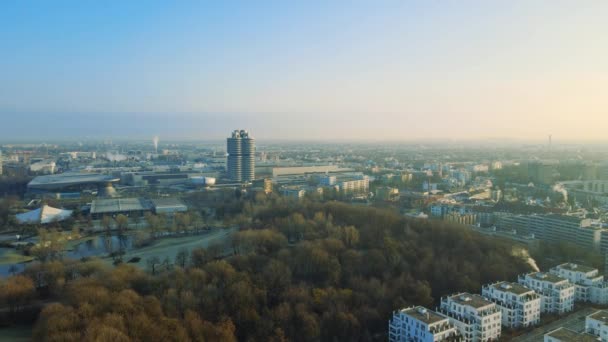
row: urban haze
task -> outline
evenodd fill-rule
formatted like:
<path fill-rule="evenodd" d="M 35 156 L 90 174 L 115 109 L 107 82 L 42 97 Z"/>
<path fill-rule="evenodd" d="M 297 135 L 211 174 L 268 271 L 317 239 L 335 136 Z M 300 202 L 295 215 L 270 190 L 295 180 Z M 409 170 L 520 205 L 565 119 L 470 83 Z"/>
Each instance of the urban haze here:
<path fill-rule="evenodd" d="M 233 2 L 55 1 L 7 2 L 0 4 L 0 341 L 256 341 L 523 342 L 608 341 L 608 116 L 608 2 L 598 1 L 524 1 L 496 2 L 467 0 L 458 2 L 237 1 Z"/>

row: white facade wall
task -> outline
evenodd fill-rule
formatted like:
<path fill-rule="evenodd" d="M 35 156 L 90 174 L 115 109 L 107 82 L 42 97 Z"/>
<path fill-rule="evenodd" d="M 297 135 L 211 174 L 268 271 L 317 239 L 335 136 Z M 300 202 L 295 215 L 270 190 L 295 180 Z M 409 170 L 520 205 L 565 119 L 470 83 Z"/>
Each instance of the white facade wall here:
<path fill-rule="evenodd" d="M 478 295 L 472 295 L 467 293 L 463 293 L 441 299 L 441 309 L 440 313 L 444 314 L 457 329 L 462 337 L 462 342 L 478 342 L 499 340 L 501 333 L 502 312 L 494 303 Z"/>
<path fill-rule="evenodd" d="M 575 286 L 566 279 L 555 275 L 539 272 L 527 274 L 518 278 L 519 283 L 527 287 L 532 289 L 541 296 L 541 313 L 552 313 L 563 314 L 572 311 L 574 306 L 575 292 Z"/>
<path fill-rule="evenodd" d="M 597 304 L 601 304 L 604 305 L 608 304 L 608 284 L 604 282 L 599 285 L 595 286 L 592 286 L 588 288 L 589 297 L 589 302 Z"/>
<path fill-rule="evenodd" d="M 586 317 L 585 324 L 585 331 L 590 334 L 600 337 L 601 341 L 608 342 L 608 322 L 607 324 L 608 316 L 608 311 L 602 310 L 590 315 Z"/>
<path fill-rule="evenodd" d="M 395 312 L 390 322 L 389 320 L 389 342 L 408 342 L 412 341 L 421 342 L 431 342 L 446 341 L 451 338 L 453 339 L 458 333 L 457 329 L 450 323 L 448 318 L 443 317 L 432 311 L 420 306 L 403 309 Z M 431 324 L 428 320 L 418 319 L 425 316 L 437 318 L 439 319 L 433 319 Z"/>
<path fill-rule="evenodd" d="M 568 279 L 570 282 L 575 284 L 575 300 L 600 304 L 608 304 L 608 284 L 604 281 L 604 277 L 600 275 L 598 270 L 590 267 L 576 265 L 571 263 L 559 265 L 550 270 L 551 273 Z"/>
<path fill-rule="evenodd" d="M 531 289 L 526 288 L 520 284 L 504 282 L 497 283 L 483 286 L 482 291 L 482 295 L 496 303 L 497 307 L 501 310 L 502 325 L 509 328 L 515 328 L 526 327 L 538 324 L 540 321 L 540 312 L 541 300 L 540 296 Z"/>
<path fill-rule="evenodd" d="M 345 181 L 339 183 L 339 188 L 342 193 L 346 194 L 350 194 L 365 193 L 369 192 L 369 179 L 367 176 L 363 176 L 362 179 L 353 180 Z"/>

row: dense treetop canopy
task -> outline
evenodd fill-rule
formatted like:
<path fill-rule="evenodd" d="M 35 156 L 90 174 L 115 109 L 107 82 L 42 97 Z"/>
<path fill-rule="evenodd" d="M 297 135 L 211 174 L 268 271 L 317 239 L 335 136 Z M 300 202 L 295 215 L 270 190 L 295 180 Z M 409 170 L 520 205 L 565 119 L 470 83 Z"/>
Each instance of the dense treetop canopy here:
<path fill-rule="evenodd" d="M 299 204 L 287 203 L 255 204 L 249 209 L 250 219 L 241 221 L 241 229 L 226 245 L 208 249 L 197 249 L 188 255 L 180 255 L 174 266 L 154 275 L 130 265 L 109 266 L 99 261 L 50 261 L 29 268 L 25 273 L 39 286 L 47 286 L 58 302 L 43 309 L 35 328 L 35 340 L 162 341 L 287 341 L 357 341 L 386 340 L 386 327 L 394 309 L 415 304 L 433 307 L 441 296 L 458 291 L 479 292 L 482 284 L 499 280 L 512 280 L 519 274 L 529 270 L 524 260 L 514 255 L 509 243 L 479 235 L 466 228 L 438 222 L 406 219 L 392 211 L 337 203 L 304 202 Z"/>

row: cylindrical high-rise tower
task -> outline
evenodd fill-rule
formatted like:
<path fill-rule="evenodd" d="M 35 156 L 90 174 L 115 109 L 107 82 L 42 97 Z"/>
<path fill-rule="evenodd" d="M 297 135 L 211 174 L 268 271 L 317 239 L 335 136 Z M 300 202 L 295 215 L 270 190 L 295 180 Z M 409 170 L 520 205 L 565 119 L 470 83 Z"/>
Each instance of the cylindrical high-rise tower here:
<path fill-rule="evenodd" d="M 227 138 L 227 175 L 229 179 L 240 182 L 253 181 L 255 174 L 255 141 L 246 130 L 236 130 L 232 132 L 231 137 Z"/>

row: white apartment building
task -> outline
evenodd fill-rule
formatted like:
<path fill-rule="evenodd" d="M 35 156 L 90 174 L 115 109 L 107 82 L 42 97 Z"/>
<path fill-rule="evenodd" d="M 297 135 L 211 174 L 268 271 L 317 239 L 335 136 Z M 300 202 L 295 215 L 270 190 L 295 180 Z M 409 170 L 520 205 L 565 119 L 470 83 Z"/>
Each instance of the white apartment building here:
<path fill-rule="evenodd" d="M 585 324 L 585 331 L 590 334 L 591 334 L 600 338 L 602 342 L 608 342 L 608 311 L 604 310 L 600 310 L 586 317 Z"/>
<path fill-rule="evenodd" d="M 469 342 L 481 342 L 499 340 L 501 333 L 501 323 L 502 315 L 501 311 L 494 302 L 488 300 L 477 294 L 463 293 L 441 298 L 441 305 L 439 313 L 445 315 L 457 329 L 462 337 L 462 341 Z"/>
<path fill-rule="evenodd" d="M 562 314 L 573 310 L 575 295 L 575 286 L 565 278 L 549 273 L 539 272 L 535 272 L 518 277 L 518 282 L 523 285 L 532 289 L 541 296 L 541 313 L 553 313 Z"/>
<path fill-rule="evenodd" d="M 540 312 L 541 300 L 540 296 L 531 289 L 517 283 L 505 282 L 499 282 L 492 284 L 484 285 L 482 289 L 482 295 L 495 303 L 501 311 L 502 321 L 502 325 L 506 327 L 513 328 L 527 327 L 538 324 L 540 320 Z"/>
<path fill-rule="evenodd" d="M 449 321 L 449 319 L 433 311 L 420 306 L 416 306 L 395 311 L 392 318 L 389 322 L 389 342 L 430 342 L 458 340 L 458 331 Z"/>
<path fill-rule="evenodd" d="M 350 195 L 367 194 L 369 191 L 369 177 L 364 175 L 362 176 L 358 176 L 354 178 L 356 179 L 341 180 L 337 182 L 338 187 L 341 193 L 345 195 Z"/>
<path fill-rule="evenodd" d="M 565 278 L 575 285 L 575 300 L 589 302 L 599 304 L 608 304 L 608 284 L 604 281 L 604 277 L 600 275 L 598 270 L 591 267 L 570 263 L 567 263 L 556 266 L 550 270 L 551 273 Z"/>

